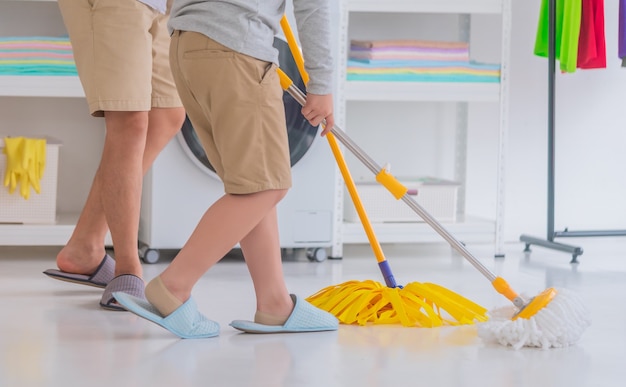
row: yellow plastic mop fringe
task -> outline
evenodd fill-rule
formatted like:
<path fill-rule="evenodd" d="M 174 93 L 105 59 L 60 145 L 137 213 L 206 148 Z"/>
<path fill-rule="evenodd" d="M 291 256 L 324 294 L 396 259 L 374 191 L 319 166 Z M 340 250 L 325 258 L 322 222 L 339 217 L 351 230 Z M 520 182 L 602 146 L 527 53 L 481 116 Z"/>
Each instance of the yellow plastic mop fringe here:
<path fill-rule="evenodd" d="M 306 299 L 312 304 L 333 314 L 344 324 L 352 324 L 365 325 L 369 323 L 378 324 L 401 324 L 407 327 L 432 327 L 464 325 L 487 321 L 486 309 L 475 303 L 437 284 L 412 282 L 403 287 L 389 287 L 371 280 L 365 281 L 348 281 L 338 285 L 329 286 Z"/>
<path fill-rule="evenodd" d="M 350 281 L 337 285 L 330 286 L 307 298 L 310 303 L 333 314 L 344 324 L 401 324 L 408 327 L 436 327 L 447 325 L 473 324 L 474 322 L 487 320 L 486 309 L 475 303 L 441 286 L 429 283 L 410 283 L 403 287 L 397 285 L 360 200 L 356 188 L 332 130 L 326 136 L 349 192 L 385 280 L 386 286 L 374 281 Z M 305 84 L 308 80 L 303 59 L 286 18 L 282 18 L 281 24 L 293 56 Z M 278 69 L 282 87 L 302 105 L 306 102 L 306 96 L 293 84 L 291 80 L 282 70 Z M 406 193 L 407 189 L 391 177 L 384 169 L 376 178 L 399 198 Z"/>

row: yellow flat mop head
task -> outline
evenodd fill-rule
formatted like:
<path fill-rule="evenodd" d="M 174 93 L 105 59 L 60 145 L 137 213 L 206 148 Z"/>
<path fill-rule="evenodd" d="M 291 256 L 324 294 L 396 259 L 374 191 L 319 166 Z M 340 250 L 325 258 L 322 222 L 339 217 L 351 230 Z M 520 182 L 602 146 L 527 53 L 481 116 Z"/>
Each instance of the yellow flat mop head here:
<path fill-rule="evenodd" d="M 375 281 L 366 281 L 350 281 L 337 285 L 330 286 L 321 290 L 306 299 L 312 304 L 335 315 L 342 324 L 364 325 L 371 324 L 401 324 L 406 327 L 430 327 L 466 325 L 487 321 L 486 309 L 464 297 L 437 284 L 412 282 L 402 288 L 398 287 L 391 288 Z"/>
<path fill-rule="evenodd" d="M 498 309 L 491 311 L 489 321 L 478 324 L 478 336 L 488 342 L 495 342 L 518 349 L 525 347 L 536 347 L 544 349 L 564 347 L 572 345 L 578 341 L 587 327 L 591 324 L 590 314 L 579 296 L 571 290 L 550 288 L 535 297 L 523 307 L 519 309 L 512 306 Z"/>

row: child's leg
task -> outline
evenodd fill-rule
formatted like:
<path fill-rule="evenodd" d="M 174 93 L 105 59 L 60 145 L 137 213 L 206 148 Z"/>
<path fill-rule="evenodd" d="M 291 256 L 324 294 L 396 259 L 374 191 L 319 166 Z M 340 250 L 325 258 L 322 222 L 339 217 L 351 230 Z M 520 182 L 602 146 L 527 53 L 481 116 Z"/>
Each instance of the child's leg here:
<path fill-rule="evenodd" d="M 277 214 L 275 207 L 259 222 L 255 228 L 240 241 L 240 245 L 253 281 L 257 300 L 257 322 L 272 325 L 276 324 L 282 325 L 292 312 L 293 303 L 286 286 L 283 275 L 278 229 Z"/>
<path fill-rule="evenodd" d="M 241 195 L 225 195 L 217 201 L 207 210 L 187 242 L 169 265 L 160 276 L 162 283 L 172 295 L 182 303 L 190 297 L 192 288 L 205 272 L 217 262 L 258 225 L 274 208 L 285 195 L 288 190 L 270 190 L 251 194 Z M 146 289 L 147 299 L 152 302 L 150 291 Z M 160 310 L 158 302 L 152 303 Z"/>

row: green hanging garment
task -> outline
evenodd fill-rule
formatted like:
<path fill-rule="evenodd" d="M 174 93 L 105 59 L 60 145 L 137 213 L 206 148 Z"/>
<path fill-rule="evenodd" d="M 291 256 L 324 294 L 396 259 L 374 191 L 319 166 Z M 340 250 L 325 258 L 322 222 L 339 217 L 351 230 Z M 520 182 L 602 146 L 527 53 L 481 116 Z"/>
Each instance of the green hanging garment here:
<path fill-rule="evenodd" d="M 577 67 L 578 47 L 581 21 L 582 7 L 582 0 L 556 0 L 555 58 L 560 62 L 560 71 L 574 73 Z M 535 56 L 548 57 L 549 49 L 549 31 L 550 27 L 549 18 L 549 0 L 542 0 L 541 8 L 534 51 Z"/>

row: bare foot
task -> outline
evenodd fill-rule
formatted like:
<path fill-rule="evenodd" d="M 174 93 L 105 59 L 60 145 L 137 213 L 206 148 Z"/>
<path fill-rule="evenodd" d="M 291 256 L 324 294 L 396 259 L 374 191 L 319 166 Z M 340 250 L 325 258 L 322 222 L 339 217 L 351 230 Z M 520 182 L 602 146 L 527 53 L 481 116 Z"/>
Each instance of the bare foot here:
<path fill-rule="evenodd" d="M 81 249 L 68 244 L 59 252 L 56 258 L 56 262 L 59 270 L 69 273 L 89 275 L 93 274 L 102 261 L 106 253 L 104 248 L 94 249 L 87 248 Z"/>
<path fill-rule="evenodd" d="M 261 304 L 257 302 L 257 312 L 261 315 L 265 315 L 274 316 L 286 320 L 291 314 L 295 305 L 294 306 L 294 301 L 288 294 L 283 297 L 279 297 L 271 303 Z"/>

